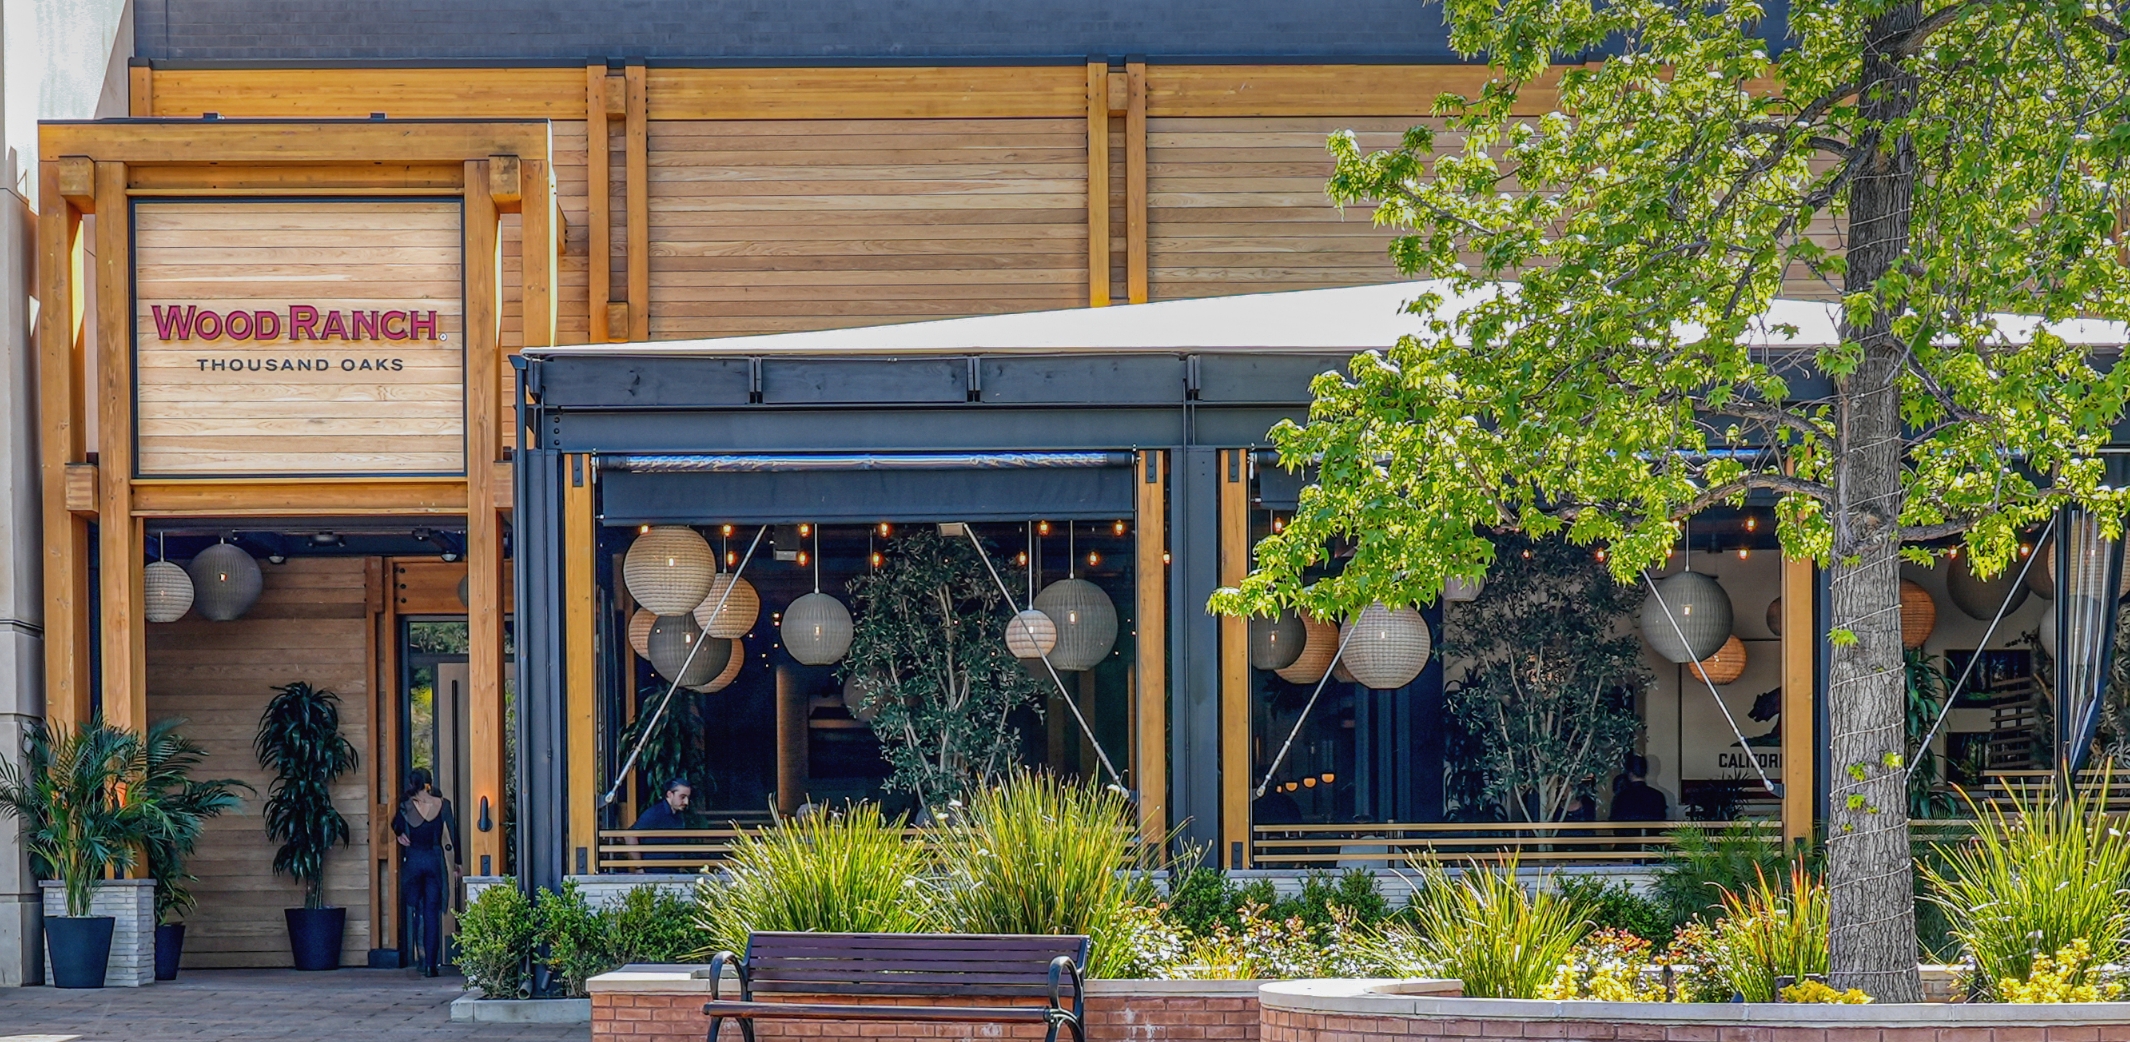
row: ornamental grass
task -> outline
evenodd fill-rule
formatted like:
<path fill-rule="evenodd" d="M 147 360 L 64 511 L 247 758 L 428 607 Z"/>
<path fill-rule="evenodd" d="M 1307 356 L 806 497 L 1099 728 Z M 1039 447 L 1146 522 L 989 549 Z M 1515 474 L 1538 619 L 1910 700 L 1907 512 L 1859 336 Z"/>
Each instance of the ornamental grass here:
<path fill-rule="evenodd" d="M 1532 887 L 1519 878 L 1517 861 L 1513 858 L 1497 869 L 1475 864 L 1454 878 L 1434 863 L 1425 867 L 1409 908 L 1411 923 L 1392 923 L 1369 944 L 1374 961 L 1397 975 L 1429 975 L 1462 980 L 1466 997 L 1538 998 L 1591 928 L 1586 903 L 1539 881 Z"/>
<path fill-rule="evenodd" d="M 1830 916 L 1826 889 L 1802 863 L 1792 862 L 1786 886 L 1769 882 L 1764 872 L 1741 893 L 1723 890 L 1721 900 L 1725 915 L 1714 926 L 1710 951 L 1718 972 L 1746 1002 L 1772 1002 L 1778 1000 L 1777 978 L 1787 977 L 1799 982 L 1828 973 Z"/>
<path fill-rule="evenodd" d="M 927 848 L 905 834 L 902 818 L 885 819 L 875 804 L 856 801 L 839 810 L 780 820 L 776 825 L 743 833 L 733 844 L 724 882 L 705 879 L 698 889 L 697 924 L 711 938 L 713 950 L 744 951 L 749 932 L 799 931 L 895 933 L 928 931 L 937 928 L 936 889 L 928 877 Z"/>

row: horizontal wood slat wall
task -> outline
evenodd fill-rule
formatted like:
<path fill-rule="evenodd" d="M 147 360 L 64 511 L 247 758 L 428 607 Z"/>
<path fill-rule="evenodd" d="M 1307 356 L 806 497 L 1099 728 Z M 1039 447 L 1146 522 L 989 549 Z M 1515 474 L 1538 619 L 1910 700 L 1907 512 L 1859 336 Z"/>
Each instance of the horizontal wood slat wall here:
<path fill-rule="evenodd" d="M 1087 122 L 1084 114 L 1067 119 L 652 122 L 650 129 L 651 338 L 661 339 L 803 329 L 1082 306 L 1087 300 Z"/>
<path fill-rule="evenodd" d="M 157 476 L 456 473 L 464 467 L 463 344 L 460 209 L 456 202 L 217 202 L 141 201 L 135 206 L 135 331 L 138 339 L 138 473 Z M 293 309 L 300 304 L 327 312 L 388 310 L 435 312 L 438 339 L 388 340 L 375 331 L 359 339 L 295 340 Z M 156 307 L 232 315 L 272 314 L 280 335 L 268 340 L 160 334 Z M 328 367 L 287 373 L 250 368 L 293 363 Z M 386 361 L 400 367 L 383 372 L 362 367 Z M 242 372 L 211 369 L 215 365 L 248 367 Z"/>
<path fill-rule="evenodd" d="M 302 906 L 301 888 L 270 870 L 275 846 L 267 839 L 261 814 L 271 777 L 259 767 L 251 745 L 259 717 L 275 686 L 302 680 L 340 695 L 343 734 L 359 749 L 370 749 L 371 697 L 365 569 L 363 558 L 291 558 L 284 565 L 265 565 L 265 588 L 257 604 L 239 621 L 218 624 L 191 616 L 174 623 L 147 626 L 146 636 L 149 719 L 185 718 L 181 731 L 207 748 L 207 757 L 196 777 L 239 779 L 257 788 L 237 809 L 210 822 L 189 867 L 196 877 L 197 910 L 189 917 L 184 958 L 185 967 L 283 967 L 292 964 L 282 909 Z M 370 943 L 367 876 L 369 833 L 366 762 L 334 786 L 335 805 L 349 821 L 350 845 L 335 850 L 328 862 L 326 901 L 349 909 L 342 963 L 362 966 Z"/>

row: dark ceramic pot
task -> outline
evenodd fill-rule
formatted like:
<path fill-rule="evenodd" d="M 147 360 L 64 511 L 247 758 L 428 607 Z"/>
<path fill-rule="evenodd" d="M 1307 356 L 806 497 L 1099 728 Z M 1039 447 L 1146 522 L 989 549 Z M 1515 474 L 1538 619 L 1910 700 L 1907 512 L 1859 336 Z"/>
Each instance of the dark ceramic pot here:
<path fill-rule="evenodd" d="M 183 946 L 185 927 L 182 923 L 160 924 L 155 928 L 155 979 L 159 981 L 175 980 L 178 975 Z"/>
<path fill-rule="evenodd" d="M 319 909 L 284 909 L 295 968 L 299 970 L 330 970 L 338 968 L 345 927 L 346 909 L 342 907 L 330 907 Z"/>
<path fill-rule="evenodd" d="M 116 918 L 108 916 L 48 917 L 43 922 L 54 983 L 57 988 L 100 988 L 104 986 Z"/>

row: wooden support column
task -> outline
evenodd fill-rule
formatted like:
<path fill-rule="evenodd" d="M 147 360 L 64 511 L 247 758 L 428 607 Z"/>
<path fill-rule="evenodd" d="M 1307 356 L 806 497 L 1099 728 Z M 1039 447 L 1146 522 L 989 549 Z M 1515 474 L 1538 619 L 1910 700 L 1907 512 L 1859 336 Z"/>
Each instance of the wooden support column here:
<path fill-rule="evenodd" d="M 133 387 L 133 349 L 131 331 L 131 249 L 125 163 L 97 163 L 94 170 L 97 204 L 96 313 L 99 365 L 98 421 L 100 646 L 102 714 L 113 725 L 139 730 L 147 727 L 143 593 L 144 539 L 142 523 L 132 515 L 132 484 L 134 437 L 132 395 L 118 390 Z"/>
<path fill-rule="evenodd" d="M 39 164 L 39 442 L 43 532 L 45 718 L 56 729 L 68 729 L 89 716 L 88 521 L 68 510 L 67 481 L 69 465 L 85 465 L 84 353 L 82 349 L 82 213 L 61 194 L 60 161 L 44 161 Z"/>
<path fill-rule="evenodd" d="M 1781 597 L 1782 633 L 1781 637 L 1782 687 L 1781 736 L 1782 784 L 1781 816 L 1785 849 L 1793 849 L 1800 841 L 1809 843 L 1815 834 L 1816 709 L 1815 705 L 1817 629 L 1814 610 L 1816 598 L 1815 566 L 1813 560 L 1785 558 L 1782 563 Z"/>
<path fill-rule="evenodd" d="M 129 65 L 129 116 L 143 118 L 153 116 L 153 69 L 145 64 Z"/>
<path fill-rule="evenodd" d="M 360 767 L 365 769 L 369 797 L 368 820 L 368 856 L 371 862 L 364 888 L 367 896 L 372 949 L 392 947 L 385 938 L 389 935 L 392 905 L 386 877 L 391 874 L 398 855 L 390 825 L 398 792 L 397 777 L 387 751 L 397 730 L 389 726 L 391 696 L 397 685 L 388 684 L 384 661 L 385 636 L 380 624 L 390 598 L 387 591 L 389 581 L 382 557 L 364 558 L 364 660 L 367 664 L 367 693 L 370 703 L 370 746 Z"/>
<path fill-rule="evenodd" d="M 467 528 L 469 655 L 469 772 L 471 791 L 462 810 L 469 854 L 467 872 L 480 875 L 502 874 L 506 868 L 503 845 L 505 743 L 503 697 L 503 564 L 498 497 L 494 475 L 500 429 L 499 230 L 496 204 L 491 194 L 488 161 L 466 163 L 464 247 L 466 292 L 467 456 L 468 507 Z M 487 809 L 489 829 L 480 828 L 484 801 Z M 527 327 L 531 327 L 532 302 L 527 301 Z"/>
<path fill-rule="evenodd" d="M 1140 304 L 1149 301 L 1148 264 L 1147 114 L 1146 67 L 1144 62 L 1127 63 L 1127 110 L 1125 123 L 1127 234 L 1127 294 L 1129 303 Z"/>
<path fill-rule="evenodd" d="M 611 302 L 611 199 L 607 94 L 607 70 L 604 62 L 586 67 L 588 243 L 587 252 L 589 340 L 595 344 L 610 341 L 608 306 Z"/>
<path fill-rule="evenodd" d="M 398 621 L 397 573 L 393 559 L 376 558 L 382 597 L 374 618 L 377 671 L 378 710 L 375 729 L 375 762 L 385 786 L 378 793 L 377 808 L 373 813 L 373 845 L 371 853 L 376 862 L 374 886 L 382 916 L 374 921 L 372 948 L 397 948 L 401 923 L 397 865 L 399 855 L 389 827 L 404 770 L 400 757 L 400 641 Z M 462 840 L 471 836 L 472 822 L 460 821 Z M 460 807 L 458 814 L 464 818 L 465 810 Z"/>
<path fill-rule="evenodd" d="M 596 717 L 597 699 L 595 645 L 597 611 L 594 560 L 596 550 L 593 477 L 589 455 L 571 454 L 564 461 L 563 514 L 563 565 L 567 813 L 571 871 L 579 875 L 595 871 L 599 788 Z"/>
<path fill-rule="evenodd" d="M 773 797 L 779 814 L 792 815 L 807 799 L 806 790 L 810 773 L 808 719 L 810 706 L 808 692 L 800 685 L 793 668 L 780 665 L 775 671 L 776 790 Z"/>
<path fill-rule="evenodd" d="M 649 269 L 647 72 L 642 64 L 631 64 L 626 69 L 625 146 L 627 315 L 629 341 L 650 340 L 650 274 Z"/>
<path fill-rule="evenodd" d="M 1166 518 L 1168 463 L 1166 452 L 1154 450 L 1138 452 L 1136 473 L 1135 556 L 1136 599 L 1134 621 L 1136 724 L 1135 760 L 1132 766 L 1132 787 L 1137 791 L 1141 836 L 1147 843 L 1160 843 L 1168 835 L 1168 751 L 1167 605 Z"/>
<path fill-rule="evenodd" d="M 1220 748 L 1222 860 L 1230 868 L 1247 868 L 1250 864 L 1250 773 L 1252 765 L 1250 734 L 1250 679 L 1247 656 L 1247 620 L 1238 616 L 1222 616 L 1220 622 L 1219 659 L 1221 735 Z M 1238 586 L 1248 571 L 1250 545 L 1248 518 L 1249 463 L 1248 450 L 1230 449 L 1219 453 L 1219 584 L 1224 587 Z"/>
<path fill-rule="evenodd" d="M 1087 187 L 1089 306 L 1101 307 L 1110 305 L 1109 114 L 1108 63 L 1090 61 L 1087 66 L 1087 90 L 1086 109 L 1088 146 Z"/>
<path fill-rule="evenodd" d="M 555 220 L 553 170 L 546 160 L 525 159 L 520 162 L 522 293 L 523 326 L 522 347 L 553 346 L 556 325 L 558 228 Z M 499 409 L 498 422 L 507 425 L 515 422 L 515 403 L 505 402 Z M 496 378 L 502 377 L 499 363 Z"/>

